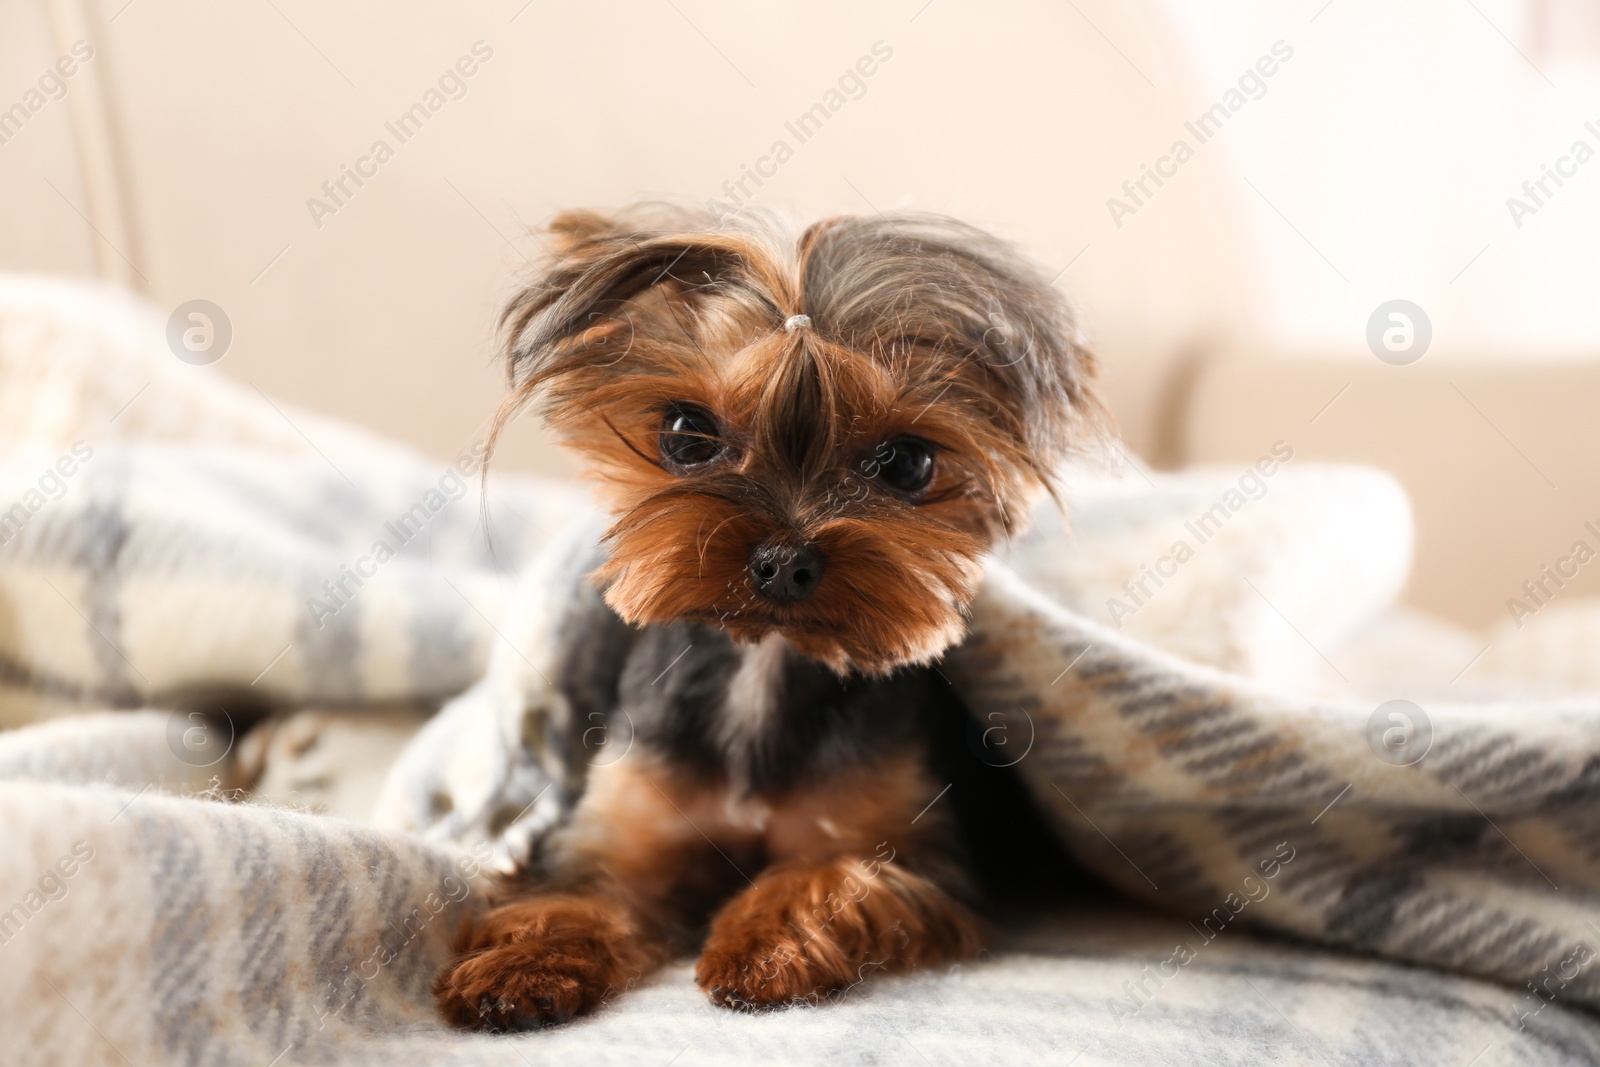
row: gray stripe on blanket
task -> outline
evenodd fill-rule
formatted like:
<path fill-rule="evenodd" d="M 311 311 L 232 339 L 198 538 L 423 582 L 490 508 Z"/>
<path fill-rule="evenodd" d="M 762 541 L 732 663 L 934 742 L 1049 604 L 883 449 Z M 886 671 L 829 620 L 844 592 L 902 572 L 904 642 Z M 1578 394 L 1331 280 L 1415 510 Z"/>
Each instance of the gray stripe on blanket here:
<path fill-rule="evenodd" d="M 275 998 L 259 995 L 263 992 L 289 989 L 291 976 L 290 923 L 293 899 L 283 892 L 283 880 L 275 865 L 271 839 L 256 824 L 242 820 L 232 829 L 233 864 L 240 876 L 240 912 L 239 935 L 244 957 L 240 974 L 241 988 L 255 992 L 243 1009 L 244 1022 L 273 1049 L 304 1044 L 310 1031 L 304 1016 Z"/>
<path fill-rule="evenodd" d="M 321 613 L 314 620 L 309 609 L 297 613 L 295 645 L 299 651 L 305 690 L 321 694 L 329 701 L 356 701 L 362 694 L 359 670 L 362 646 L 360 623 L 365 604 L 358 597 L 348 602 L 334 614 Z M 313 597 L 325 602 L 327 597 L 316 577 L 306 576 L 300 579 L 299 601 L 303 604 Z"/>
<path fill-rule="evenodd" d="M 83 577 L 82 607 L 88 632 L 84 635 L 99 674 L 98 691 L 121 703 L 133 703 L 137 698 L 129 661 L 125 658 L 120 605 L 123 557 L 131 532 L 123 507 L 129 481 L 127 458 L 115 454 L 84 470 L 84 494 L 92 501 L 82 508 L 76 522 L 58 530 L 53 523 L 42 524 L 41 535 L 47 538 L 62 536 L 66 557 Z"/>
<path fill-rule="evenodd" d="M 418 610 L 410 622 L 411 650 L 410 669 L 418 691 L 426 691 L 432 680 L 458 672 L 460 663 L 470 659 L 476 646 L 475 635 L 467 614 L 472 610 L 455 591 L 446 586 L 443 595 L 423 595 Z"/>
<path fill-rule="evenodd" d="M 220 1006 L 208 979 L 217 969 L 212 938 L 217 921 L 205 880 L 197 876 L 218 840 L 214 818 L 194 818 L 187 833 L 175 833 L 169 823 L 144 816 L 135 803 L 126 814 L 134 823 L 133 831 L 150 859 L 148 866 L 153 914 L 150 942 L 151 1003 L 157 1042 L 170 1061 L 194 1067 L 227 1060 L 225 1050 L 215 1047 L 214 1037 L 219 1027 L 213 1012 Z"/>

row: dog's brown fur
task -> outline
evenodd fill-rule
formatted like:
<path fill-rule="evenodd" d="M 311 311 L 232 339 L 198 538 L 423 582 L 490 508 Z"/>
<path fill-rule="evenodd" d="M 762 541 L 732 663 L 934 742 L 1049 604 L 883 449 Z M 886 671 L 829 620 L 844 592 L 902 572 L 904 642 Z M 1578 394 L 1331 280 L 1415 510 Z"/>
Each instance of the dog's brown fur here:
<path fill-rule="evenodd" d="M 996 239 L 950 220 L 918 215 L 823 220 L 791 240 L 769 221 L 720 221 L 652 207 L 608 219 L 582 212 L 557 219 L 543 272 L 505 311 L 513 390 L 494 428 L 531 403 L 580 455 L 614 513 L 606 561 L 593 576 L 615 614 L 639 627 L 699 623 L 751 644 L 779 635 L 794 651 L 847 677 L 872 678 L 931 661 L 960 638 L 986 550 L 1018 529 L 1067 450 L 1104 420 L 1091 386 L 1095 366 L 1051 287 Z M 695 977 L 717 1003 L 743 1008 L 782 1004 L 849 987 L 871 969 L 896 969 L 969 956 L 981 946 L 980 925 L 964 904 L 942 817 L 918 815 L 940 791 L 921 751 L 858 753 L 792 786 L 757 788 L 734 756 L 718 771 L 680 766 L 660 750 L 594 769 L 571 820 L 552 837 L 539 883 L 496 909 L 463 943 L 464 956 L 438 979 L 438 996 L 455 1022 L 517 1028 L 563 1019 L 589 1008 L 692 942 L 715 911 Z M 828 561 L 822 588 L 802 600 L 776 600 L 751 587 L 752 550 L 807 545 Z M 682 404 L 715 416 L 716 457 L 689 470 L 675 465 L 656 441 Z M 893 441 L 913 438 L 936 457 L 931 483 L 911 493 L 884 486 L 874 465 Z"/>
<path fill-rule="evenodd" d="M 764 1008 L 854 985 L 870 969 L 894 970 L 972 955 L 982 943 L 980 922 L 948 892 L 911 868 L 929 842 L 948 829 L 938 814 L 918 819 L 918 811 L 939 790 L 913 759 L 897 758 L 771 803 L 757 801 L 748 810 L 729 805 L 726 782 L 695 782 L 646 758 L 596 767 L 572 820 L 554 843 L 561 877 L 494 909 L 463 943 L 464 956 L 436 982 L 447 1015 L 458 1024 L 521 1028 L 529 1021 L 560 1022 L 620 990 L 686 944 L 697 913 L 735 893 L 713 924 L 695 977 L 714 999 L 730 1006 Z"/>

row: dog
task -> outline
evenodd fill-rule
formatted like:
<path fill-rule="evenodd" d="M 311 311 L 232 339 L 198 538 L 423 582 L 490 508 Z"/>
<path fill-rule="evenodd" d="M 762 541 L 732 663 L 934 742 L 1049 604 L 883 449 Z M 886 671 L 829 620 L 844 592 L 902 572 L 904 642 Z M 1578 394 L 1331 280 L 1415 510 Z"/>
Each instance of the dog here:
<path fill-rule="evenodd" d="M 529 409 L 582 458 L 609 516 L 582 608 L 563 624 L 563 671 L 576 731 L 627 721 L 627 751 L 588 767 L 569 813 L 461 943 L 434 988 L 446 1016 L 458 1026 L 517 1031 L 558 1023 L 591 1009 L 675 955 L 700 947 L 694 979 L 717 1005 L 748 1010 L 819 1001 L 867 975 L 968 959 L 985 944 L 970 842 L 942 795 L 962 773 L 934 739 L 962 714 L 937 663 L 960 638 L 986 554 L 1021 530 L 1062 463 L 1107 421 L 1095 388 L 1096 364 L 1054 286 L 1003 241 L 950 218 L 918 213 L 828 218 L 797 233 L 774 215 L 714 216 L 694 210 L 646 204 L 609 216 L 572 212 L 553 221 L 540 270 L 501 316 L 511 387 L 489 439 Z"/>

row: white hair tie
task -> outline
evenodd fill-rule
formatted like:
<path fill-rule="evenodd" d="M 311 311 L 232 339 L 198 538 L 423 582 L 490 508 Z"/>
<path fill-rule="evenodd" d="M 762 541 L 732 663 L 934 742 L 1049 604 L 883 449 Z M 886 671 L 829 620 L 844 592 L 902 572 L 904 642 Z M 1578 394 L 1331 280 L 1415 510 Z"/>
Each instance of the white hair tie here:
<path fill-rule="evenodd" d="M 784 325 L 784 329 L 786 333 L 791 333 L 800 328 L 812 328 L 812 320 L 808 315 L 800 314 L 789 316 Z"/>

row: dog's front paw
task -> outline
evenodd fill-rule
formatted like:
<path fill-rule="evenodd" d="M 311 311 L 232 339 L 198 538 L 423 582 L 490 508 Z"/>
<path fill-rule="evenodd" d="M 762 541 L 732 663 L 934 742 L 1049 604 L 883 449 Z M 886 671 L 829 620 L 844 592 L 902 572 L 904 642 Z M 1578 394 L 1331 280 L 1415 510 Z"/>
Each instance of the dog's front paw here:
<path fill-rule="evenodd" d="M 605 992 L 595 990 L 590 970 L 572 960 L 516 945 L 505 945 L 483 951 L 463 959 L 442 974 L 435 985 L 440 1007 L 453 1025 L 496 1032 L 530 1030 L 561 1023 L 596 1003 Z"/>
<path fill-rule="evenodd" d="M 466 943 L 464 955 L 441 972 L 433 988 L 444 1015 L 457 1026 L 498 1031 L 523 1031 L 561 1023 L 592 1009 L 630 984 L 656 961 L 649 944 L 619 906 L 603 900 L 551 896 L 531 899 L 494 909 Z"/>
<path fill-rule="evenodd" d="M 732 944 L 725 939 L 707 944 L 696 966 L 696 981 L 716 1005 L 735 1010 L 754 1011 L 802 1002 L 814 1002 L 839 983 L 829 978 L 805 956 L 800 946 L 800 938 L 775 932 L 770 939 L 749 939 Z"/>
<path fill-rule="evenodd" d="M 846 859 L 822 865 L 793 865 L 768 871 L 717 915 L 696 969 L 696 980 L 717 1005 L 746 1011 L 815 1001 L 857 983 L 873 970 L 898 970 L 972 955 L 982 946 L 978 927 L 967 910 L 931 881 L 898 868 Z"/>

